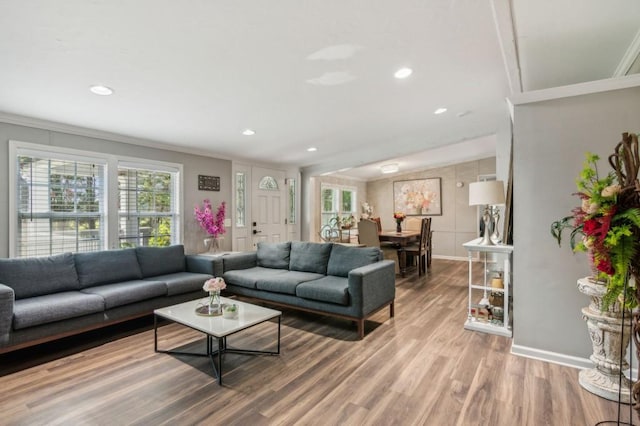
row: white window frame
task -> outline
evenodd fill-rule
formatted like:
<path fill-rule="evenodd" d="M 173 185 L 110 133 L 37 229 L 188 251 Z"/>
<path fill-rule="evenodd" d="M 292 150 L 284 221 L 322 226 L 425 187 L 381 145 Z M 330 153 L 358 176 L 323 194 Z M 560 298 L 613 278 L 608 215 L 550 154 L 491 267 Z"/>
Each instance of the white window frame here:
<path fill-rule="evenodd" d="M 325 189 L 332 189 L 334 192 L 334 205 L 337 209 L 333 216 L 337 215 L 342 218 L 343 216 L 357 215 L 357 200 L 358 194 L 357 187 L 344 185 L 321 183 L 320 194 L 320 219 L 321 225 L 325 225 L 323 217 L 324 212 L 323 193 Z M 342 211 L 342 191 L 349 191 L 353 194 L 352 205 L 352 211 Z"/>
<path fill-rule="evenodd" d="M 14 257 L 18 256 L 17 247 L 17 222 L 18 218 L 17 193 L 17 177 L 16 160 L 18 155 L 29 155 L 45 157 L 50 156 L 59 159 L 94 163 L 104 165 L 105 173 L 103 209 L 104 221 L 104 249 L 110 248 L 114 249 L 119 248 L 119 234 L 118 189 L 118 166 L 123 165 L 150 170 L 176 172 L 174 183 L 176 227 L 172 232 L 171 244 L 182 244 L 183 217 L 184 205 L 182 188 L 183 174 L 183 164 L 112 155 L 68 148 L 51 146 L 13 140 L 9 140 L 9 256 Z"/>

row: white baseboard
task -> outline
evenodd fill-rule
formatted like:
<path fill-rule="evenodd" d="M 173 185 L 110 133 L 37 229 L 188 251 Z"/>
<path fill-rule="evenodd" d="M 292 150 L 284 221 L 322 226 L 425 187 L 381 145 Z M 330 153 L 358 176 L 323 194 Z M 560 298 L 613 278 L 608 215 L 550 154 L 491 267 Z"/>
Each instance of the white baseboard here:
<path fill-rule="evenodd" d="M 511 353 L 515 355 L 548 362 L 580 369 L 589 368 L 593 368 L 593 363 L 587 358 L 577 357 L 564 354 L 547 351 L 520 345 L 512 344 Z"/>
<path fill-rule="evenodd" d="M 468 258 L 466 257 L 455 256 L 437 255 L 433 254 L 432 257 L 432 258 L 437 259 L 452 260 L 459 261 L 468 261 Z"/>

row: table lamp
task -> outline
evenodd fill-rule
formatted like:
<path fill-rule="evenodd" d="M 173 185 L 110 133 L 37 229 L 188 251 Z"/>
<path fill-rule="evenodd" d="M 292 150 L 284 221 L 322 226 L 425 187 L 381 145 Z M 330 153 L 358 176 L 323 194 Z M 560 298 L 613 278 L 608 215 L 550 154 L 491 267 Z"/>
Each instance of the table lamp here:
<path fill-rule="evenodd" d="M 484 231 L 481 241 L 477 244 L 482 245 L 495 245 L 491 239 L 491 225 L 493 221 L 493 214 L 491 206 L 498 205 L 504 205 L 505 201 L 504 190 L 504 186 L 503 181 L 490 181 L 472 182 L 469 186 L 469 206 L 480 205 L 485 205 L 483 215 Z"/>

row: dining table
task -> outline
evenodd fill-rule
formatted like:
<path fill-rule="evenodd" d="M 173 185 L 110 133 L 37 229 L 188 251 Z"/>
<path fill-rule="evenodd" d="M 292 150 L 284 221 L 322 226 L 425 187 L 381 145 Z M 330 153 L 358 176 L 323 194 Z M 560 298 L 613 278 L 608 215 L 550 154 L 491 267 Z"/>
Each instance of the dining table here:
<path fill-rule="evenodd" d="M 419 240 L 421 234 L 420 230 L 402 230 L 400 233 L 395 230 L 383 230 L 378 233 L 380 242 L 391 242 L 397 244 L 398 264 L 401 277 L 405 277 L 407 269 L 407 261 L 405 247 L 411 243 Z"/>

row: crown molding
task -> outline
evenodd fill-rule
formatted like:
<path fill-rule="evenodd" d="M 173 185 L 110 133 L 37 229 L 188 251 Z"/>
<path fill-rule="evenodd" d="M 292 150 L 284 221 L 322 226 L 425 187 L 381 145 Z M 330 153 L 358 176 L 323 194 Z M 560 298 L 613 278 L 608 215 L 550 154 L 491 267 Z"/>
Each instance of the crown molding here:
<path fill-rule="evenodd" d="M 0 111 L 0 122 L 52 131 L 97 139 L 101 139 L 128 144 L 172 151 L 227 160 L 233 160 L 232 158 L 221 155 L 211 151 L 196 149 L 186 146 L 133 137 L 121 134 L 62 123 L 37 118 L 18 115 Z"/>
<path fill-rule="evenodd" d="M 640 86 L 640 73 L 628 76 L 611 78 L 570 85 L 551 88 L 514 94 L 507 99 L 513 106 L 577 96 L 636 87 Z"/>
<path fill-rule="evenodd" d="M 639 29 L 635 36 L 614 72 L 612 77 L 619 77 L 627 75 L 630 69 L 640 54 L 640 31 Z"/>

